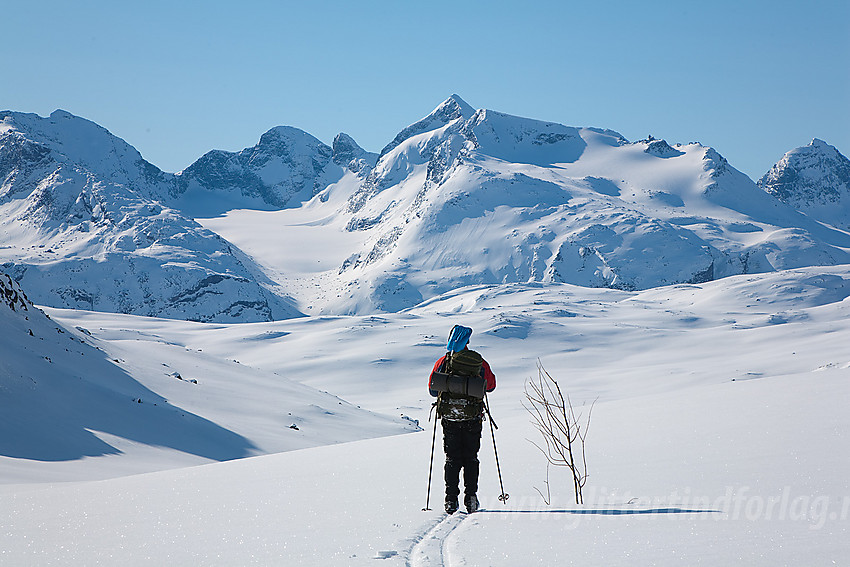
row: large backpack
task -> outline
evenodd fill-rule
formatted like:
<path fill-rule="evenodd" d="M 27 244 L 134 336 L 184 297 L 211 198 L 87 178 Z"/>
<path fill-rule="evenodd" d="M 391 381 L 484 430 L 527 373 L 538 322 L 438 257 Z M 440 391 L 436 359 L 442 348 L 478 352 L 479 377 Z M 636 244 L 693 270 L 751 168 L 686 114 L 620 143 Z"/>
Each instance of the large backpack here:
<path fill-rule="evenodd" d="M 479 353 L 468 349 L 457 352 L 449 352 L 446 357 L 444 368 L 445 373 L 450 375 L 467 377 L 471 381 L 481 381 L 481 397 L 468 395 L 446 391 L 440 393 L 437 404 L 437 412 L 442 418 L 452 421 L 460 421 L 477 420 L 482 418 L 484 407 L 482 398 L 485 386 L 481 372 L 483 364 L 483 359 Z"/>
<path fill-rule="evenodd" d="M 483 363 L 483 359 L 480 354 L 475 351 L 467 349 L 464 349 L 458 352 L 450 352 L 447 356 L 447 373 L 465 376 L 480 376 Z"/>

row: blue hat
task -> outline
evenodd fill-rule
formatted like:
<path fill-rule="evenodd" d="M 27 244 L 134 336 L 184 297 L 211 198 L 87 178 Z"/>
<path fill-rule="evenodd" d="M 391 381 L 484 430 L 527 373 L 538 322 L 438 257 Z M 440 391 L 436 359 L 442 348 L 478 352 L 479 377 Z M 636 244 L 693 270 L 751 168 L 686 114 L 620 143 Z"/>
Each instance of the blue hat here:
<path fill-rule="evenodd" d="M 451 330 L 447 346 L 447 350 L 453 352 L 458 352 L 464 349 L 467 345 L 473 329 L 459 325 L 455 325 Z"/>

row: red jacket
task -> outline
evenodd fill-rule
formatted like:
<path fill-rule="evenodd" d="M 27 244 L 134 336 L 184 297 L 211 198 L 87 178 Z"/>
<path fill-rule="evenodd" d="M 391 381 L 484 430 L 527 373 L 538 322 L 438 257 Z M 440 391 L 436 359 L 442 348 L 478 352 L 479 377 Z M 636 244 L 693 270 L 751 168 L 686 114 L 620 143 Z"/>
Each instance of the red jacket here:
<path fill-rule="evenodd" d="M 492 392 L 496 387 L 496 378 L 487 361 L 482 359 L 482 376 L 486 382 L 486 392 Z M 443 355 L 435 364 L 431 374 L 429 377 L 429 385 L 431 382 L 431 376 L 434 372 L 438 372 L 445 362 L 446 355 Z M 432 396 L 437 396 L 437 393 L 429 390 Z"/>

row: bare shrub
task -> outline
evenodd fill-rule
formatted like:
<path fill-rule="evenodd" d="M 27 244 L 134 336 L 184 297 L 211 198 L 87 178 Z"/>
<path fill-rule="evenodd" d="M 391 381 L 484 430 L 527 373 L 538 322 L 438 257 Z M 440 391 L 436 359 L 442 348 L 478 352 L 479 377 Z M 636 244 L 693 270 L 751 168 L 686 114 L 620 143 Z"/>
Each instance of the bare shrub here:
<path fill-rule="evenodd" d="M 583 504 L 582 490 L 588 478 L 585 445 L 586 438 L 594 403 L 590 405 L 586 418 L 576 412 L 568 396 L 564 396 L 558 382 L 545 369 L 539 360 L 537 379 L 529 378 L 525 384 L 525 400 L 523 405 L 533 418 L 532 422 L 543 438 L 542 445 L 531 441 L 545 456 L 549 464 L 567 468 L 572 472 L 576 504 Z M 549 492 L 548 465 L 547 466 L 547 497 Z M 544 498 L 548 505 L 550 499 Z"/>

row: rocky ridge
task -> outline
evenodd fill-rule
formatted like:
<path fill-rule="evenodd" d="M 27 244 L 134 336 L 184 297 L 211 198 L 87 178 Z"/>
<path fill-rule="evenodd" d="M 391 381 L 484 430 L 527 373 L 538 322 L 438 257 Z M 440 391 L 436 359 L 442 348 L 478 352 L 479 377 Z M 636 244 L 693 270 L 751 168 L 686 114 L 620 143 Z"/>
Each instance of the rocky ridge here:
<path fill-rule="evenodd" d="M 759 187 L 775 197 L 814 218 L 845 230 L 850 229 L 850 161 L 834 147 L 819 139 L 814 139 L 809 145 L 797 148 L 786 153 L 758 182 Z"/>

